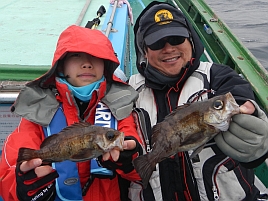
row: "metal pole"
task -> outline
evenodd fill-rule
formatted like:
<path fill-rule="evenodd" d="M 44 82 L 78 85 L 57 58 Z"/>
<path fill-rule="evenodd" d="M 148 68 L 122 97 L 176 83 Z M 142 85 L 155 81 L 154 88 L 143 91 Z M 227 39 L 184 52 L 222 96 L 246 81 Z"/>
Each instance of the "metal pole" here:
<path fill-rule="evenodd" d="M 113 21 L 116 9 L 117 9 L 118 0 L 115 0 L 114 3 L 113 11 L 112 11 L 108 24 L 107 22 L 107 26 L 106 30 L 105 35 L 108 37 L 112 27 L 113 23 Z"/>
<path fill-rule="evenodd" d="M 91 1 L 92 0 L 87 0 L 87 1 L 84 6 L 75 24 L 75 25 L 79 25 L 77 26 L 81 25 L 81 23 L 84 17 L 89 5 Z"/>

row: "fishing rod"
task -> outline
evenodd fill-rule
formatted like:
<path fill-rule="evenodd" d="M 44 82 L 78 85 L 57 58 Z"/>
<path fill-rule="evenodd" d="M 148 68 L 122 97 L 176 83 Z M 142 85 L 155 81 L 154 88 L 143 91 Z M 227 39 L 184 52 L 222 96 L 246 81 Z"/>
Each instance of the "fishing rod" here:
<path fill-rule="evenodd" d="M 102 5 L 101 5 L 97 12 L 97 17 L 92 20 L 93 21 L 88 21 L 85 27 L 88 28 L 92 29 L 96 29 L 99 24 L 100 24 L 100 19 L 98 18 L 102 17 L 102 15 L 106 13 L 106 10 L 104 6 Z"/>

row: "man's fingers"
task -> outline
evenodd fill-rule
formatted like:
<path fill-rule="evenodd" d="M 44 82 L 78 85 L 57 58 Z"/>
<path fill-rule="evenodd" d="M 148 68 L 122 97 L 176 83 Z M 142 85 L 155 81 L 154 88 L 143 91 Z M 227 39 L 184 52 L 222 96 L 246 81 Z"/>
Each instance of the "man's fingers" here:
<path fill-rule="evenodd" d="M 42 160 L 38 158 L 37 159 L 33 159 L 29 161 L 25 161 L 20 165 L 20 169 L 22 172 L 26 172 L 39 166 L 42 164 Z"/>
<path fill-rule="evenodd" d="M 245 114 L 253 114 L 253 113 L 255 110 L 255 106 L 250 101 L 246 101 L 243 105 L 240 106 L 240 113 Z"/>

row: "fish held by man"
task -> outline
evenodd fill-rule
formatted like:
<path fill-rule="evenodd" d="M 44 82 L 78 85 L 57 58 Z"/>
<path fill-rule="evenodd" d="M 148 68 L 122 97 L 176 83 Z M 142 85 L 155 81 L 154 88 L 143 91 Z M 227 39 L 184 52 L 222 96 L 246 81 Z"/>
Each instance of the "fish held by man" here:
<path fill-rule="evenodd" d="M 66 160 L 70 160 L 76 162 L 85 161 L 99 156 L 115 148 L 123 151 L 124 133 L 114 129 L 98 126 L 92 125 L 86 122 L 82 122 L 80 123 L 76 123 L 63 129 L 62 131 L 57 134 L 52 135 L 46 138 L 42 143 L 39 150 L 36 150 L 28 148 L 20 148 L 19 151 L 17 162 L 20 163 L 24 161 L 28 161 L 35 158 L 41 158 L 45 162 L 60 162 Z"/>
<path fill-rule="evenodd" d="M 166 116 L 164 120 L 153 127 L 152 142 L 152 151 L 133 160 L 133 164 L 136 170 L 142 179 L 143 187 L 146 188 L 150 178 L 155 168 L 156 164 L 169 157 L 179 152 L 194 150 L 194 151 L 191 157 L 193 157 L 201 151 L 205 144 L 221 131 L 227 131 L 232 117 L 232 116 L 239 113 L 239 106 L 236 102 L 231 93 L 230 92 L 226 94 L 214 97 L 210 99 L 200 102 L 195 102 L 191 104 L 186 104 L 178 107 L 173 112 Z"/>

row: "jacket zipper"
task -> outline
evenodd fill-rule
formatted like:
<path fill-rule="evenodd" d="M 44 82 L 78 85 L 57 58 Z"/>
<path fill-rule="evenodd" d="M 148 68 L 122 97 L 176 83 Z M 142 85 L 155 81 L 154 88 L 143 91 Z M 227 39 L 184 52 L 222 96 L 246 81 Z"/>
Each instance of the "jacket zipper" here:
<path fill-rule="evenodd" d="M 152 152 L 151 151 L 151 147 L 147 133 L 145 122 L 145 118 L 143 114 L 139 109 L 140 108 L 134 108 L 138 111 L 137 115 L 139 120 L 140 125 L 141 124 L 140 128 L 142 131 L 142 135 L 144 139 L 144 141 L 146 145 L 146 153 Z"/>
<path fill-rule="evenodd" d="M 227 160 L 230 158 L 228 157 L 227 157 L 224 159 L 219 163 L 217 164 L 219 165 L 215 166 L 213 171 L 212 178 L 212 190 L 214 197 L 214 201 L 218 201 L 219 200 L 219 196 L 218 189 L 216 183 L 216 175 L 220 166 Z"/>

